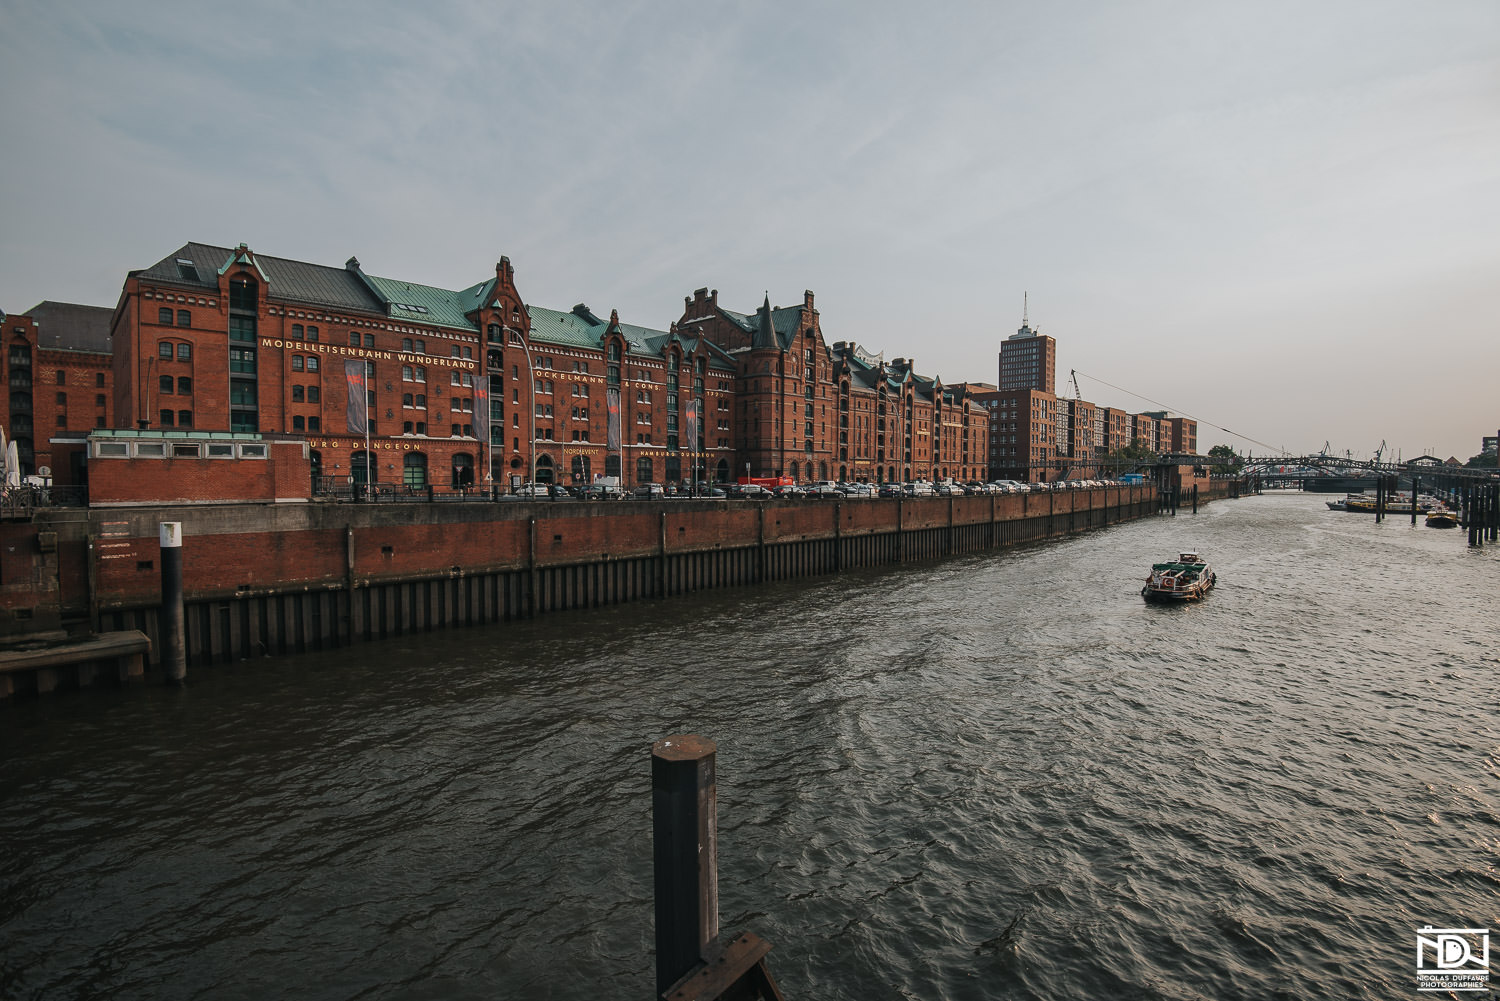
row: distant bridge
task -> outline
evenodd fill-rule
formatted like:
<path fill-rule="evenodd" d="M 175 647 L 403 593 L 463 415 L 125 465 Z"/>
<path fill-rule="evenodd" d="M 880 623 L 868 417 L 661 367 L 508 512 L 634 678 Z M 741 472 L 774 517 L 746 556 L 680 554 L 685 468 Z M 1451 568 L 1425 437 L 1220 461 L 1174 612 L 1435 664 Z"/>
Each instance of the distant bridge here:
<path fill-rule="evenodd" d="M 1425 478 L 1452 478 L 1460 480 L 1486 480 L 1497 476 L 1497 470 L 1490 468 L 1473 468 L 1447 465 L 1427 459 L 1416 459 L 1403 462 L 1388 462 L 1355 459 L 1318 453 L 1313 455 L 1244 457 L 1239 470 L 1242 474 L 1259 476 L 1263 479 L 1304 479 L 1322 477 L 1356 477 L 1381 475 L 1414 476 Z M 1214 466 L 1220 464 L 1218 457 L 1170 453 L 1159 456 L 1157 462 L 1164 465 Z"/>

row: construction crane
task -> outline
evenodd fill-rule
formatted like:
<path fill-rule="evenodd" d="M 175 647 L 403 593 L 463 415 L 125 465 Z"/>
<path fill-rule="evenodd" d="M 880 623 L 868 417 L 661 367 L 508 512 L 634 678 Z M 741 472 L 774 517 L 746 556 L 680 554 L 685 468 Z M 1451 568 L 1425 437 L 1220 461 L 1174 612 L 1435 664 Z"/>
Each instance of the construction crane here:
<path fill-rule="evenodd" d="M 1374 454 L 1374 462 L 1379 465 L 1383 454 L 1387 448 L 1387 444 L 1386 440 L 1382 440 L 1381 444 L 1376 450 Z"/>
<path fill-rule="evenodd" d="M 1082 397 L 1077 378 L 1076 370 L 1070 369 L 1070 375 L 1075 391 L 1075 400 L 1081 401 Z"/>

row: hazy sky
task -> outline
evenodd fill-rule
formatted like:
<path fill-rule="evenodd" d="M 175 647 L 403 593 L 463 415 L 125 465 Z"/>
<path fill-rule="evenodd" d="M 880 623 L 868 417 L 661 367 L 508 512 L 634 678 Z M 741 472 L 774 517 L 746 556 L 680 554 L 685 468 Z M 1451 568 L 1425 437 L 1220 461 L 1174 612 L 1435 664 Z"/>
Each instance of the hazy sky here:
<path fill-rule="evenodd" d="M 353 254 L 371 274 L 457 289 L 484 279 L 507 254 L 528 302 L 564 310 L 579 302 L 632 323 L 665 329 L 695 287 L 712 286 L 730 309 L 795 303 L 813 289 L 828 340 L 853 340 L 950 381 L 996 381 L 998 343 L 1018 327 L 1027 290 L 1032 324 L 1059 341 L 1059 392 L 1075 368 L 1085 399 L 1137 411 L 1164 406 L 1200 419 L 1200 447 L 1346 451 L 1471 456 L 1500 421 L 1500 2 L 944 3 L 284 3 L 233 4 L 0 0 L 0 136 L 0 308 L 17 313 L 45 299 L 113 306 L 127 270 L 148 266 L 192 240 L 340 267 Z"/>

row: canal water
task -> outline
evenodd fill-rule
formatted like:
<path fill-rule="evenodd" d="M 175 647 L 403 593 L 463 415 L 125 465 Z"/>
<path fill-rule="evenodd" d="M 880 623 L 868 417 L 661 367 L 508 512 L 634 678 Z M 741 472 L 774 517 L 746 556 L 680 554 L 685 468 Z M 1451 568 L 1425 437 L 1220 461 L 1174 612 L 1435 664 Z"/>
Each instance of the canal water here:
<path fill-rule="evenodd" d="M 769 965 L 790 999 L 1219 999 L 1415 997 L 1418 928 L 1500 928 L 1500 553 L 1468 550 L 1463 533 L 1331 512 L 1315 495 L 1265 494 L 1017 550 L 418 637 L 334 653 L 195 671 L 188 687 L 70 693 L 0 706 L 0 996 L 9 999 L 625 999 L 650 997 L 653 986 L 649 747 L 660 736 L 693 731 L 719 742 L 721 927 L 770 939 Z M 1137 593 L 1150 563 L 1194 546 L 1217 565 L 1220 585 L 1205 602 L 1187 607 L 1146 606 Z"/>

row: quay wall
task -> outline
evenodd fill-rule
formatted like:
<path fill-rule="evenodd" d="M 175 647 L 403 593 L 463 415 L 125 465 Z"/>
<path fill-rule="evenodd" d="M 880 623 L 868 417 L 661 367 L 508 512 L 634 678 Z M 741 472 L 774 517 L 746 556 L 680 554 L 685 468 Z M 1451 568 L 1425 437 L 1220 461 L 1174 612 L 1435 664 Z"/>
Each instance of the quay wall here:
<path fill-rule="evenodd" d="M 331 648 L 403 634 L 769 581 L 940 557 L 1059 537 L 1157 513 L 1163 505 L 1156 486 L 1145 484 L 1008 495 L 824 501 L 807 500 L 531 501 L 384 504 L 302 503 L 137 506 L 39 514 L 27 525 L 3 525 L 4 558 L 0 565 L 0 616 L 9 635 L 87 618 L 94 631 L 140 630 L 152 638 L 152 663 L 160 648 L 161 559 L 157 528 L 164 520 L 182 523 L 186 645 L 189 667 Z M 1231 484 L 1200 491 L 1199 503 L 1233 493 Z"/>

